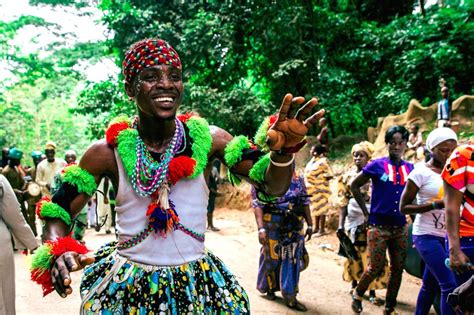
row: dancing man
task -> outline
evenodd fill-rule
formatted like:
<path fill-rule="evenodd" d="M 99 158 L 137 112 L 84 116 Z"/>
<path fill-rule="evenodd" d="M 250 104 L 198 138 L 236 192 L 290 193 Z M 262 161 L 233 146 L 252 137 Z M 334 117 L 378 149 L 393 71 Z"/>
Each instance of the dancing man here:
<path fill-rule="evenodd" d="M 134 44 L 126 54 L 122 65 L 126 92 L 135 101 L 138 115 L 131 119 L 124 117 L 115 119 L 108 128 L 105 139 L 93 144 L 82 157 L 79 165 L 65 168 L 63 184 L 51 200 L 44 199 L 38 208 L 38 214 L 46 220 L 44 236 L 47 241 L 33 260 L 32 273 L 34 279 L 43 285 L 44 294 L 56 290 L 63 298 L 72 293 L 70 272 L 86 267 L 80 288 L 82 298 L 81 313 L 147 313 L 151 312 L 180 313 L 186 312 L 205 314 L 224 313 L 245 314 L 250 312 L 247 295 L 234 276 L 220 260 L 204 247 L 208 193 L 204 176 L 213 158 L 218 158 L 232 171 L 235 180 L 247 179 L 263 194 L 281 196 L 287 191 L 294 167 L 294 152 L 299 149 L 308 130 L 324 114 L 322 110 L 310 116 L 310 111 L 317 103 L 315 97 L 304 104 L 304 98 L 286 94 L 276 120 L 268 132 L 267 143 L 271 152 L 266 154 L 255 149 L 246 137 L 240 136 L 234 138 L 223 129 L 208 125 L 204 119 L 191 114 L 176 115 L 183 96 L 182 66 L 178 54 L 168 43 L 160 39 L 145 39 Z M 117 230 L 118 242 L 104 246 L 92 257 L 86 256 L 87 248 L 67 237 L 70 221 L 82 208 L 94 193 L 97 185 L 105 175 L 110 179 L 116 191 Z"/>

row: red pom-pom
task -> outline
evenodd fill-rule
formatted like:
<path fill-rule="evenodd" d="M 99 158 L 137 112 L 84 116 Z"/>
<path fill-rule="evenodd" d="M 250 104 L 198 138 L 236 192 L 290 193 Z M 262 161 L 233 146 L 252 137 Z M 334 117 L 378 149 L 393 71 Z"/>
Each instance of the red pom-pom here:
<path fill-rule="evenodd" d="M 58 238 L 56 241 L 46 242 L 52 245 L 51 254 L 52 254 L 56 257 L 57 257 L 69 251 L 75 252 L 79 254 L 85 254 L 89 252 L 89 251 L 86 246 L 80 243 L 76 240 L 70 237 L 65 237 L 61 238 Z"/>
<path fill-rule="evenodd" d="M 172 159 L 169 165 L 169 169 L 168 178 L 172 185 L 176 184 L 181 178 L 187 177 L 193 174 L 196 163 L 195 159 L 185 156 L 179 156 Z"/>
<path fill-rule="evenodd" d="M 43 220 L 44 219 L 41 215 L 41 209 L 44 202 L 51 202 L 51 199 L 49 197 L 45 196 L 44 196 L 37 202 L 36 207 L 36 215 L 37 215 L 39 219 Z"/>
<path fill-rule="evenodd" d="M 182 123 L 186 123 L 188 119 L 194 116 L 198 116 L 198 115 L 192 112 L 186 112 L 183 114 L 177 115 L 177 117 Z"/>
<path fill-rule="evenodd" d="M 150 216 L 156 208 L 157 206 L 158 208 L 158 204 L 154 203 L 156 202 L 151 202 L 148 206 L 146 214 L 146 216 Z"/>
<path fill-rule="evenodd" d="M 33 269 L 31 272 L 31 280 L 41 285 L 43 293 L 43 297 L 54 291 L 54 286 L 53 286 L 51 274 L 49 270 L 42 271 L 39 269 Z"/>
<path fill-rule="evenodd" d="M 123 121 L 124 122 L 118 122 L 110 125 L 105 134 L 106 140 L 109 145 L 113 146 L 117 146 L 117 137 L 120 132 L 128 128 L 129 128 L 129 124 L 127 122 Z"/>

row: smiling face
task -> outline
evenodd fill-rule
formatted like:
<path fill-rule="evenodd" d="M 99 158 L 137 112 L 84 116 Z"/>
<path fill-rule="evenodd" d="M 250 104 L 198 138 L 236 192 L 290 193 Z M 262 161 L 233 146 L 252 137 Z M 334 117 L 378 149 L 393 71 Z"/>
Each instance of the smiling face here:
<path fill-rule="evenodd" d="M 132 84 L 126 83 L 125 88 L 129 96 L 135 98 L 138 110 L 141 116 L 153 118 L 168 119 L 174 118 L 182 100 L 183 92 L 182 73 L 180 69 L 170 65 L 159 65 L 146 68 L 139 73 L 134 79 Z"/>

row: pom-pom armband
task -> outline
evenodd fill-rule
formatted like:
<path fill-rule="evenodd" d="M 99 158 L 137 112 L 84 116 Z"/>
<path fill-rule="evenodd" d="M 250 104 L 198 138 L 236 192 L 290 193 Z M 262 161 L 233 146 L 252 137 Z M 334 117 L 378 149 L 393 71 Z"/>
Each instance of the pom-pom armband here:
<path fill-rule="evenodd" d="M 53 202 L 45 195 L 36 205 L 36 213 L 38 217 L 42 220 L 46 218 L 53 218 L 60 219 L 68 225 L 72 224 L 71 223 L 71 217 L 69 213 L 63 208 L 57 204 Z"/>
<path fill-rule="evenodd" d="M 33 256 L 30 268 L 31 274 L 31 279 L 42 286 L 43 296 L 45 296 L 55 290 L 52 282 L 50 270 L 55 260 L 63 254 L 69 251 L 75 252 L 79 254 L 85 254 L 90 251 L 86 247 L 70 237 L 63 237 L 65 238 L 60 238 L 54 241 L 46 241 L 46 243 L 39 247 Z"/>
<path fill-rule="evenodd" d="M 88 196 L 92 196 L 96 190 L 97 186 L 95 182 L 94 176 L 92 175 L 86 170 L 76 165 L 70 165 L 63 169 L 62 174 L 63 183 L 64 182 L 76 187 L 78 192 L 87 194 Z"/>

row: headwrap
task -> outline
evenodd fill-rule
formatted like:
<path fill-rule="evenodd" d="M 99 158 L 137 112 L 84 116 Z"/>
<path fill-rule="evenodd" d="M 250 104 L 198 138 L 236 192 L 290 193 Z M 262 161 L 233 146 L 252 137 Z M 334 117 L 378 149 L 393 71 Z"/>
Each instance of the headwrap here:
<path fill-rule="evenodd" d="M 133 45 L 133 46 L 130 50 L 126 52 L 124 60 L 122 64 L 123 74 L 126 82 L 131 83 L 134 77 L 141 71 L 146 68 L 157 65 L 170 65 L 180 69 L 182 65 L 178 54 L 169 43 L 161 39 L 144 39 Z"/>
<path fill-rule="evenodd" d="M 351 155 L 355 154 L 354 153 L 354 152 L 361 151 L 365 152 L 367 155 L 369 160 L 370 160 L 375 150 L 375 148 L 373 144 L 367 141 L 363 141 L 359 143 L 354 145 L 353 146 L 351 150 Z"/>
<path fill-rule="evenodd" d="M 42 152 L 38 151 L 34 150 L 36 151 L 32 151 L 31 156 L 33 158 L 41 158 L 42 154 Z"/>
<path fill-rule="evenodd" d="M 56 148 L 56 144 L 52 141 L 48 141 L 45 146 L 45 150 L 55 150 Z"/>
<path fill-rule="evenodd" d="M 457 136 L 455 132 L 450 128 L 444 127 L 440 128 L 437 128 L 431 131 L 427 138 L 426 142 L 426 146 L 429 151 L 432 152 L 432 149 L 441 143 L 448 140 L 453 140 L 457 141 Z"/>
<path fill-rule="evenodd" d="M 8 158 L 13 159 L 21 160 L 20 159 L 22 158 L 23 152 L 20 150 L 14 147 L 9 149 Z"/>

